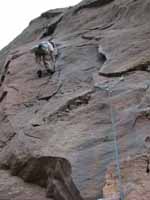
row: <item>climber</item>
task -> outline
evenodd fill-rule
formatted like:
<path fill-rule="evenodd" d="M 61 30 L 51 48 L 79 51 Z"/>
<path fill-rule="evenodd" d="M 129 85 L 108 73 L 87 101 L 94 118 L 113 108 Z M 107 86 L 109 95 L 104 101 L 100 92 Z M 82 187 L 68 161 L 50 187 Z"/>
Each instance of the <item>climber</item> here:
<path fill-rule="evenodd" d="M 52 75 L 55 71 L 55 56 L 54 54 L 56 46 L 54 45 L 54 41 L 53 43 L 48 41 L 43 41 L 41 42 L 37 45 L 35 46 L 31 49 L 31 53 L 34 53 L 35 57 L 35 60 L 38 65 L 39 68 L 37 72 L 39 78 L 42 77 L 42 73 L 41 66 L 43 66 L 43 64 L 48 73 Z"/>

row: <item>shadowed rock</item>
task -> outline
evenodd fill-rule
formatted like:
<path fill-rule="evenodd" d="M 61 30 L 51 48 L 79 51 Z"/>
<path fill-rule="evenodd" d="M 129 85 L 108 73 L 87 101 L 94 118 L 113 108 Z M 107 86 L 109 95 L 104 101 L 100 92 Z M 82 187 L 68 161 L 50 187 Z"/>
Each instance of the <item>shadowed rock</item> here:
<path fill-rule="evenodd" d="M 115 0 L 83 0 L 77 7 L 74 12 L 74 14 L 77 14 L 80 10 L 88 8 L 98 7 L 103 6 L 110 3 L 114 1 Z"/>
<path fill-rule="evenodd" d="M 6 169 L 10 169 L 13 176 L 18 176 L 20 177 L 26 182 L 32 183 L 38 185 L 42 187 L 46 187 L 47 193 L 46 191 L 46 196 L 49 197 L 53 198 L 57 200 L 82 200 L 82 198 L 72 179 L 71 174 L 72 172 L 70 162 L 63 158 L 49 157 L 29 158 L 26 162 L 20 161 L 13 156 L 9 162 L 9 165 L 1 165 L 1 168 Z"/>

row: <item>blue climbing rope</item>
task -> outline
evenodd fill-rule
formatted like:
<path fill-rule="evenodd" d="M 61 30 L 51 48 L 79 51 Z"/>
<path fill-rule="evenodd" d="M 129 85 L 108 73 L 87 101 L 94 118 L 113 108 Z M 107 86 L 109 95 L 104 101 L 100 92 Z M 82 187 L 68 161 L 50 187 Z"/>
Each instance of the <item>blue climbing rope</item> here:
<path fill-rule="evenodd" d="M 111 87 L 111 89 L 109 87 L 105 87 L 95 86 L 95 88 L 97 88 L 101 90 L 107 91 L 108 95 L 108 96 L 110 99 L 110 113 L 111 119 L 112 129 L 114 140 L 115 157 L 116 163 L 116 170 L 118 178 L 118 188 L 119 192 L 120 200 L 124 200 L 125 198 L 124 192 L 123 189 L 122 180 L 121 173 L 120 162 L 120 158 L 119 147 L 117 141 L 117 129 L 115 121 L 115 112 L 114 112 L 111 100 L 111 95 L 113 90 L 112 89 L 113 88 L 121 81 L 124 79 L 121 78 L 118 82 Z"/>
<path fill-rule="evenodd" d="M 120 196 L 120 200 L 124 200 L 124 195 L 122 183 L 121 173 L 120 164 L 119 148 L 117 141 L 117 130 L 115 122 L 115 116 L 113 108 L 111 101 L 110 102 L 110 114 L 111 116 L 112 130 L 114 138 L 114 144 L 115 154 L 116 166 L 116 170 L 118 178 L 119 192 Z M 111 92 L 113 92 L 109 90 L 108 92 L 108 96 L 111 97 Z"/>

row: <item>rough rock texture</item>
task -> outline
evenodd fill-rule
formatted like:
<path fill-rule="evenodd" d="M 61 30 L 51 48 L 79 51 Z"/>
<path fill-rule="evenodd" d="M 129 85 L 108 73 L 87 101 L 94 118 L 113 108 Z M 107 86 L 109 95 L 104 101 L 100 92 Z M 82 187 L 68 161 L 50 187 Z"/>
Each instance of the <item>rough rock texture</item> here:
<path fill-rule="evenodd" d="M 150 195 L 149 180 L 149 173 L 147 170 L 147 165 L 148 161 L 147 156 L 143 154 L 144 155 L 137 156 L 134 158 L 133 159 L 129 158 L 126 160 L 122 162 L 121 171 L 124 192 L 125 194 L 125 199 L 128 200 L 132 199 L 139 200 L 145 200 L 149 199 Z M 110 198 L 119 199 L 118 196 L 118 179 L 117 179 L 115 171 L 114 166 L 111 166 L 107 173 L 105 187 L 104 185 L 103 191 L 104 197 L 109 199 Z"/>
<path fill-rule="evenodd" d="M 45 200 L 43 193 L 49 198 L 68 200 L 73 199 L 93 199 L 105 197 L 117 196 L 118 182 L 113 163 L 115 162 L 113 135 L 110 114 L 110 104 L 112 105 L 115 116 L 115 123 L 117 130 L 117 141 L 119 146 L 121 163 L 121 172 L 126 200 L 137 199 L 150 200 L 149 187 L 150 182 L 149 163 L 149 148 L 145 143 L 145 138 L 150 135 L 149 131 L 150 125 L 150 71 L 149 67 L 150 63 L 150 4 L 149 0 L 110 0 L 106 1 L 100 0 L 85 0 L 76 6 L 64 9 L 58 9 L 45 12 L 38 18 L 33 20 L 29 25 L 17 38 L 0 52 L 0 69 L 1 73 L 0 86 L 0 164 L 1 168 L 0 175 L 0 199 L 34 199 Z M 37 67 L 33 56 L 30 52 L 31 47 L 42 40 L 53 38 L 57 44 L 58 50 L 56 73 L 50 78 L 45 71 L 43 78 L 39 79 L 36 73 Z M 57 168 L 56 160 L 60 160 Z M 30 198 L 25 194 L 30 192 Z M 24 184 L 20 178 L 26 182 Z"/>
<path fill-rule="evenodd" d="M 1 168 L 5 169 L 9 169 L 11 171 L 11 175 L 21 177 L 25 182 L 29 182 L 35 184 L 36 184 L 42 187 L 46 187 L 46 196 L 49 197 L 56 199 L 82 199 L 78 190 L 77 190 L 75 185 L 71 177 L 71 167 L 70 163 L 66 160 L 61 158 L 53 157 L 44 157 L 36 158 L 18 159 L 14 156 L 11 156 L 8 162 L 1 164 Z"/>
<path fill-rule="evenodd" d="M 24 183 L 24 181 L 19 178 L 15 177 L 16 176 L 11 176 L 9 172 L 5 170 L 0 170 L 0 199 L 3 200 L 11 200 L 9 199 L 16 200 L 38 200 L 47 200 L 49 199 L 45 197 L 45 189 L 40 187 L 36 185 Z"/>

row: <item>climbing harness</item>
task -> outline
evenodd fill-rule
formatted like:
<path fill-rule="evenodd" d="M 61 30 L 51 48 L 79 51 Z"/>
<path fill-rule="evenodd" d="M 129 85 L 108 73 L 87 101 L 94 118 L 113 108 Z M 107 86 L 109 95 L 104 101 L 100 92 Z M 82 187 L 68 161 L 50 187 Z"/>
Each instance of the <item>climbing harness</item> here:
<path fill-rule="evenodd" d="M 118 200 L 124 200 L 125 198 L 124 192 L 123 190 L 121 174 L 120 163 L 119 146 L 117 140 L 117 130 L 115 122 L 115 113 L 113 109 L 113 106 L 110 98 L 110 115 L 111 119 L 112 129 L 114 140 L 115 157 L 116 163 L 116 171 L 118 178 L 118 187 L 120 199 Z M 113 91 L 113 88 L 119 83 L 125 79 L 122 77 L 121 77 L 118 82 L 114 84 L 111 88 L 108 86 L 103 87 L 99 86 L 96 85 L 95 87 L 101 90 L 107 91 L 108 97 L 111 98 L 111 95 Z"/>

